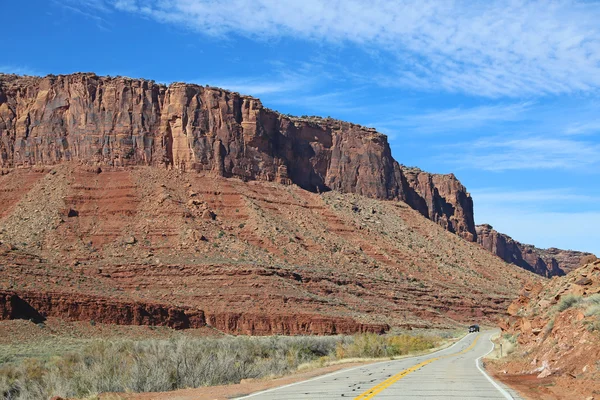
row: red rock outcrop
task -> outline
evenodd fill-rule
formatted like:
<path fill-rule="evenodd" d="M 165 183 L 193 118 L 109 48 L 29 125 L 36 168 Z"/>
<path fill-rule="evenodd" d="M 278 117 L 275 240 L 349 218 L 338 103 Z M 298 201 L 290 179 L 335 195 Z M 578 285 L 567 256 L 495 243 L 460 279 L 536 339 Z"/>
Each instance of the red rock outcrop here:
<path fill-rule="evenodd" d="M 41 323 L 48 317 L 56 317 L 73 321 L 93 321 L 107 324 L 130 325 L 165 326 L 176 329 L 200 328 L 208 325 L 226 334 L 268 335 L 281 334 L 288 335 L 309 334 L 324 335 L 360 333 L 364 332 L 383 333 L 391 328 L 385 324 L 363 324 L 348 318 L 303 314 L 275 315 L 223 312 L 212 312 L 205 316 L 205 312 L 187 307 L 181 307 L 150 303 L 136 302 L 126 302 L 113 299 L 77 294 L 50 292 L 26 292 L 0 291 L 0 320 L 26 319 Z"/>
<path fill-rule="evenodd" d="M 533 248 L 547 264 L 553 259 L 565 273 L 568 273 L 579 267 L 592 261 L 597 257 L 591 253 L 570 250 L 566 250 L 555 248 L 542 249 L 538 248 Z"/>
<path fill-rule="evenodd" d="M 223 332 L 250 335 L 271 335 L 275 334 L 290 335 L 305 334 L 328 335 L 371 332 L 372 333 L 384 333 L 391 328 L 385 324 L 362 324 L 348 318 L 335 318 L 316 315 L 302 314 L 278 315 L 259 315 L 248 313 L 220 312 L 222 313 L 208 313 L 207 318 L 208 324 Z"/>
<path fill-rule="evenodd" d="M 374 198 L 403 200 L 429 218 L 470 241 L 476 240 L 471 197 L 453 175 L 435 175 L 402 168 L 392 157 L 386 137 L 373 129 L 331 119 L 288 117 L 263 107 L 260 100 L 219 89 L 175 82 L 168 86 L 141 79 L 100 77 L 81 73 L 66 76 L 26 77 L 0 74 L 0 165 L 3 169 L 25 166 L 52 165 L 67 161 L 103 166 L 123 166 L 152 165 L 184 170 L 211 171 L 220 176 L 291 183 L 314 192 L 332 190 L 363 195 Z"/>
<path fill-rule="evenodd" d="M 70 320 L 93 321 L 101 323 L 121 325 L 133 325 L 166 326 L 176 329 L 198 328 L 206 325 L 205 317 L 202 311 L 182 307 L 168 306 L 159 304 L 135 302 L 129 303 L 112 299 L 76 294 L 49 292 L 26 292 L 0 291 L 0 319 L 4 320 L 17 319 L 29 319 L 35 322 L 41 322 L 48 317 L 59 317 Z"/>
<path fill-rule="evenodd" d="M 545 398 L 589 399 L 600 391 L 600 366 L 597 362 L 600 357 L 600 311 L 598 307 L 598 299 L 600 295 L 600 259 L 581 267 L 562 277 L 551 279 L 542 284 L 526 285 L 520 296 L 508 309 L 510 316 L 502 320 L 503 338 L 508 338 L 516 346 L 509 356 L 491 364 L 496 376 L 508 383 L 518 383 L 519 388 L 527 395 L 539 396 L 539 393 L 549 393 Z"/>
<path fill-rule="evenodd" d="M 445 175 L 428 173 L 415 168 L 402 167 L 402 172 L 406 178 L 409 189 L 405 190 L 408 203 L 427 217 L 451 232 L 455 233 L 469 241 L 476 241 L 476 234 L 473 210 L 473 202 L 470 195 L 453 173 Z"/>
<path fill-rule="evenodd" d="M 523 244 L 514 240 L 510 236 L 497 232 L 490 224 L 476 225 L 477 238 L 477 242 L 486 249 L 499 257 L 505 261 L 519 266 L 527 270 L 546 277 L 561 276 L 580 265 L 583 258 L 590 256 L 594 256 L 590 253 L 580 252 L 568 250 L 562 250 L 553 248 L 549 249 L 540 249 L 528 244 Z"/>

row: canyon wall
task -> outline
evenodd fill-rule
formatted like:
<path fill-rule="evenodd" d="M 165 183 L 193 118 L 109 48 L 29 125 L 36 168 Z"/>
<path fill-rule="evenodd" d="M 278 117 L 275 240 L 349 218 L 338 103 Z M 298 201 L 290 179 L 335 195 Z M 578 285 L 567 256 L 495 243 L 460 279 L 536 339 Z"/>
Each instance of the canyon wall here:
<path fill-rule="evenodd" d="M 332 119 L 289 117 L 263 107 L 260 100 L 220 89 L 176 82 L 168 86 L 141 79 L 99 77 L 93 74 L 80 74 L 40 77 L 22 77 L 0 74 L 0 169 L 56 164 L 69 161 L 96 166 L 121 167 L 147 165 L 191 171 L 208 171 L 220 176 L 294 184 L 314 192 L 333 190 L 364 195 L 372 198 L 404 201 L 430 219 L 471 242 L 476 240 L 471 196 L 453 175 L 436 175 L 400 166 L 392 157 L 387 137 L 370 128 Z"/>
<path fill-rule="evenodd" d="M 383 333 L 389 330 L 389 326 L 382 324 L 362 324 L 349 318 L 304 314 L 275 315 L 225 312 L 212 312 L 208 313 L 188 307 L 180 307 L 153 303 L 133 302 L 80 294 L 49 292 L 26 292 L 0 291 L 0 320 L 26 319 L 38 323 L 49 317 L 56 317 L 73 321 L 93 321 L 107 324 L 130 325 L 165 326 L 176 329 L 198 328 L 209 326 L 228 334 L 265 335 L 283 334 L 288 335 L 308 334 L 325 335 L 362 333 L 366 332 Z"/>
<path fill-rule="evenodd" d="M 540 275 L 548 277 L 557 276 L 562 276 L 581 265 L 582 260 L 594 255 L 589 253 L 567 250 L 563 250 L 554 248 L 548 249 L 540 249 L 528 244 L 523 244 L 514 240 L 509 236 L 496 231 L 490 224 L 476 225 L 477 237 L 477 242 L 489 251 L 495 254 L 508 263 L 512 263 L 525 269 Z"/>

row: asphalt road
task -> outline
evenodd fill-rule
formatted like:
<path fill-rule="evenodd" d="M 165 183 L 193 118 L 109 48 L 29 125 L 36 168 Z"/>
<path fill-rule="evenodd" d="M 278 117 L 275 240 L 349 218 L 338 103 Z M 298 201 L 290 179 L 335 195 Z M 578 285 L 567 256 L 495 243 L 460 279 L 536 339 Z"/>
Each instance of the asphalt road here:
<path fill-rule="evenodd" d="M 494 348 L 489 338 L 498 331 L 489 331 L 480 333 L 471 333 L 451 347 L 425 356 L 414 357 L 393 361 L 388 361 L 341 370 L 327 375 L 242 397 L 240 399 L 257 399 L 282 400 L 305 399 L 353 399 L 357 400 L 378 399 L 459 399 L 463 400 L 474 399 L 520 399 L 517 394 L 500 383 L 494 381 L 483 372 L 479 358 L 485 355 Z"/>

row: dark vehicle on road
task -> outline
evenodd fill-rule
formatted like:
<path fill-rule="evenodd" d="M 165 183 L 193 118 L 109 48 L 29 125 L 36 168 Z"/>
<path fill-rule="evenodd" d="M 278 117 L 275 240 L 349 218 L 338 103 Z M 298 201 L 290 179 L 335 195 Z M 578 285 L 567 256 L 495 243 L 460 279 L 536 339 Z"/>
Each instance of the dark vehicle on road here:
<path fill-rule="evenodd" d="M 469 333 L 475 332 L 479 332 L 480 330 L 480 329 L 479 325 L 473 325 L 469 326 Z"/>

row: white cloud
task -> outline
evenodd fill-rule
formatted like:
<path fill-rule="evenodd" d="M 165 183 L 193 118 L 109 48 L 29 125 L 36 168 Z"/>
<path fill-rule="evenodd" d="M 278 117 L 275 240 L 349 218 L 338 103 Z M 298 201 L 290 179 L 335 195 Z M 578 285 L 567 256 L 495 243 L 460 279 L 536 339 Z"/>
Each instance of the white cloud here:
<path fill-rule="evenodd" d="M 524 114 L 530 109 L 531 103 L 518 103 L 514 104 L 506 104 L 492 105 L 464 108 L 456 108 L 432 111 L 424 113 L 417 111 L 389 119 L 375 122 L 369 124 L 385 130 L 390 131 L 400 131 L 408 129 L 412 132 L 423 133 L 459 133 L 460 131 L 469 130 L 482 127 L 487 125 L 520 120 L 524 118 Z"/>
<path fill-rule="evenodd" d="M 593 122 L 588 122 L 572 124 L 565 129 L 565 134 L 570 135 L 583 135 L 592 134 L 600 132 L 600 121 L 591 121 Z"/>
<path fill-rule="evenodd" d="M 283 93 L 296 90 L 302 86 L 299 83 L 290 81 L 276 81 L 258 78 L 251 78 L 249 79 L 237 79 L 217 81 L 211 81 L 211 85 L 225 89 L 238 92 L 247 95 L 258 96 L 266 94 Z"/>
<path fill-rule="evenodd" d="M 226 2 L 210 0 L 69 0 L 97 10 L 107 7 L 148 17 L 163 23 L 175 24 L 208 35 L 225 37 L 234 34 L 261 40 L 282 37 L 290 37 L 324 43 L 359 45 L 371 54 L 377 51 L 385 52 L 386 71 L 386 84 L 461 92 L 490 97 L 534 95 L 597 91 L 600 84 L 600 3 L 566 0 L 547 1 L 503 0 L 474 2 L 465 0 L 424 0 L 416 3 L 408 0 L 376 0 L 368 2 L 360 0 L 233 0 Z"/>
<path fill-rule="evenodd" d="M 110 23 L 104 18 L 98 15 L 99 12 L 104 13 L 112 13 L 112 7 L 103 0 L 63 0 L 59 1 L 55 0 L 50 0 L 56 5 L 71 12 L 78 14 L 88 19 L 95 21 L 98 28 L 105 31 L 110 31 Z"/>
<path fill-rule="evenodd" d="M 514 204 L 523 205 L 533 205 L 537 206 L 542 203 L 564 203 L 565 201 L 571 203 L 596 203 L 600 201 L 599 197 L 578 193 L 576 189 L 572 188 L 541 189 L 535 190 L 527 190 L 521 191 L 508 188 L 478 188 L 469 190 L 476 204 L 480 203 L 489 205 L 493 204 L 498 205 Z"/>
<path fill-rule="evenodd" d="M 268 94 L 283 94 L 289 92 L 297 93 L 306 91 L 313 88 L 317 83 L 317 77 L 324 74 L 320 67 L 309 63 L 305 63 L 297 67 L 295 71 L 291 71 L 291 69 L 288 65 L 278 62 L 271 62 L 273 68 L 268 75 L 263 76 L 239 77 L 211 80 L 210 84 L 212 85 L 239 92 L 243 94 L 256 96 Z M 200 80 L 196 81 L 201 84 Z"/>
<path fill-rule="evenodd" d="M 446 157 L 445 161 L 455 164 L 458 168 L 467 167 L 490 171 L 496 171 L 538 169 L 560 169 L 597 170 L 600 163 L 600 145 L 591 142 L 558 138 L 549 138 L 541 136 L 520 138 L 511 138 L 503 136 L 496 136 L 483 138 L 471 143 L 462 143 L 455 146 L 464 150 L 459 154 Z"/>

